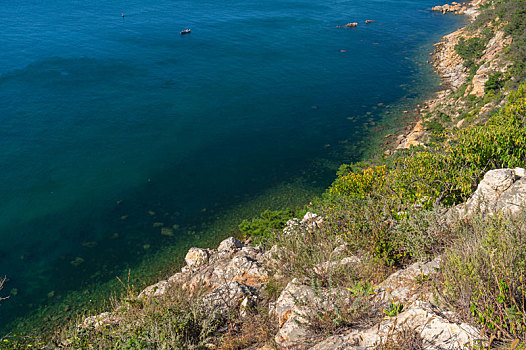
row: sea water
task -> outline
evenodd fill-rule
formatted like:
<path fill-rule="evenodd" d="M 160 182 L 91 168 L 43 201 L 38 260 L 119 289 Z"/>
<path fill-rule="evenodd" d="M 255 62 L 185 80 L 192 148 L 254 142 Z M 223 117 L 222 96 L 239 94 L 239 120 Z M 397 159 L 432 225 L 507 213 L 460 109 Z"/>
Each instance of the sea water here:
<path fill-rule="evenodd" d="M 228 0 L 89 1 L 69 0 L 30 0 L 22 2 L 5 0 L 0 3 L 0 275 L 8 278 L 0 296 L 11 296 L 0 303 L 0 329 L 22 323 L 38 314 L 48 321 L 56 309 L 72 314 L 76 304 L 92 302 L 110 294 L 107 282 L 131 272 L 137 285 L 160 276 L 170 267 L 179 265 L 185 249 L 192 245 L 210 245 L 229 235 L 236 224 L 264 209 L 301 204 L 330 184 L 338 164 L 359 160 L 371 131 L 377 124 L 395 117 L 400 109 L 413 107 L 416 101 L 437 89 L 439 82 L 426 62 L 436 40 L 464 23 L 460 17 L 432 13 L 429 8 L 437 3 L 433 0 Z M 349 22 L 359 22 L 356 28 L 340 27 Z M 191 34 L 179 35 L 184 28 L 191 28 Z"/>

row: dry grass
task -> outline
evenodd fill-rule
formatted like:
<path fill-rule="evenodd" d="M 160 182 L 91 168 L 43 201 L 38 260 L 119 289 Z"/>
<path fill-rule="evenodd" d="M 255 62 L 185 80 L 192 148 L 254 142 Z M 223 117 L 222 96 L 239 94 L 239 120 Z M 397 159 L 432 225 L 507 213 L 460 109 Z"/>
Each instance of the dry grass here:
<path fill-rule="evenodd" d="M 420 334 L 417 331 L 406 326 L 403 326 L 396 330 L 393 328 L 387 336 L 385 340 L 375 347 L 375 350 L 424 350 L 424 341 Z"/>
<path fill-rule="evenodd" d="M 455 229 L 458 239 L 446 249 L 439 290 L 446 301 L 467 321 L 479 323 L 488 337 L 495 340 L 512 341 L 516 339 L 526 343 L 526 210 L 514 218 L 503 215 L 496 215 L 484 218 L 476 217 L 468 221 L 461 221 Z"/>
<path fill-rule="evenodd" d="M 273 344 L 273 338 L 278 331 L 276 322 L 268 315 L 268 306 L 264 306 L 253 310 L 244 318 L 235 323 L 233 323 L 227 332 L 223 336 L 218 346 L 218 350 L 232 350 L 252 348 L 258 348 L 264 344 Z"/>

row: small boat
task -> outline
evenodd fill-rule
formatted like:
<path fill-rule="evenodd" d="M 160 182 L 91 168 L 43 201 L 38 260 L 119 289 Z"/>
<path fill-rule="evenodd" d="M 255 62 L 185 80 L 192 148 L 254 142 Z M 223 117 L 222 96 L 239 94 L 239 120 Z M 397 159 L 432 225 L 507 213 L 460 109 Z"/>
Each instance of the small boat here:
<path fill-rule="evenodd" d="M 189 29 L 185 29 L 181 31 L 180 32 L 181 35 L 187 34 L 191 33 L 191 29 L 187 28 Z"/>

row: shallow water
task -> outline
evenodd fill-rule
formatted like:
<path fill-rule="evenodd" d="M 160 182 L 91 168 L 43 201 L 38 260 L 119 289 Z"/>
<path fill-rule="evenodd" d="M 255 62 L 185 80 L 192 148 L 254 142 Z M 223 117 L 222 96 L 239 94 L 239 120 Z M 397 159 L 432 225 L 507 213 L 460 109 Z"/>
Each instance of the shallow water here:
<path fill-rule="evenodd" d="M 140 1 L 31 1 L 2 3 L 0 10 L 0 272 L 10 278 L 2 293 L 12 296 L 0 306 L 0 329 L 17 317 L 23 317 L 44 306 L 65 299 L 73 291 L 97 288 L 129 268 L 161 269 L 160 251 L 181 252 L 189 245 L 210 244 L 230 233 L 211 229 L 217 220 L 229 216 L 232 224 L 261 210 L 255 198 L 274 208 L 301 202 L 330 184 L 337 164 L 361 158 L 368 127 L 393 115 L 392 111 L 438 89 L 438 80 L 425 62 L 434 42 L 463 23 L 461 17 L 436 15 L 427 10 L 436 3 L 430 0 L 383 1 L 328 1 L 298 0 L 274 1 L 160 0 L 151 5 Z M 353 29 L 335 27 L 355 20 L 360 25 Z M 179 29 L 192 28 L 192 34 L 180 36 Z M 180 254 L 172 253 L 173 263 L 180 261 Z M 377 20 L 365 26 L 365 19 Z"/>

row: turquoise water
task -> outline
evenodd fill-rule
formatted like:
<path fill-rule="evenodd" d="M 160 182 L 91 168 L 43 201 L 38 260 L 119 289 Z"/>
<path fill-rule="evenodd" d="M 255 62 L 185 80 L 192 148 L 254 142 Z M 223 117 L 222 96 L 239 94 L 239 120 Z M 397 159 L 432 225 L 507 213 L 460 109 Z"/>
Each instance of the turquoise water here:
<path fill-rule="evenodd" d="M 203 237 L 201 223 L 212 223 L 234 207 L 242 208 L 247 202 L 271 190 L 298 181 L 313 194 L 322 190 L 334 177 L 335 164 L 359 159 L 369 126 L 389 118 L 400 105 L 409 105 L 437 88 L 439 82 L 425 62 L 434 42 L 463 23 L 461 17 L 436 15 L 427 10 L 437 2 L 429 0 L 383 1 L 245 0 L 160 0 L 152 4 L 141 1 L 27 1 L 4 1 L 0 7 L 0 274 L 10 278 L 0 295 L 12 295 L 0 305 L 0 329 L 18 317 L 23 317 L 78 290 L 102 284 L 125 270 L 153 260 L 157 252 L 168 247 L 184 247 L 220 237 Z M 354 21 L 361 23 L 354 30 L 336 27 Z M 192 34 L 181 36 L 179 30 L 192 27 Z M 279 207 L 284 200 L 270 200 L 272 206 Z M 365 26 L 365 19 L 376 20 Z"/>

